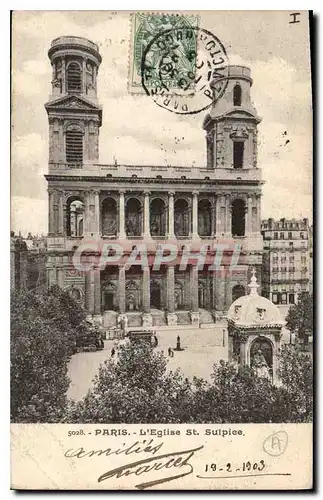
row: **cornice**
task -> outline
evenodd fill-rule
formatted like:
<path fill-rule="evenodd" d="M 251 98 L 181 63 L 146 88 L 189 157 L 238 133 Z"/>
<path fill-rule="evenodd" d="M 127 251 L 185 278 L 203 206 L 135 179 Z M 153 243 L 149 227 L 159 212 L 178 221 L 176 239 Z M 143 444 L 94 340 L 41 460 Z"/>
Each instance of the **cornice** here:
<path fill-rule="evenodd" d="M 152 184 L 165 185 L 172 184 L 189 185 L 204 184 L 212 186 L 215 185 L 230 185 L 259 186 L 263 185 L 266 181 L 235 179 L 230 180 L 212 179 L 179 179 L 174 178 L 166 179 L 164 178 L 160 179 L 148 177 L 135 178 L 129 177 L 112 177 L 90 176 L 70 176 L 64 175 L 64 176 L 52 174 L 45 174 L 46 181 L 86 181 L 104 183 L 113 184 L 123 182 L 136 185 L 149 183 Z"/>

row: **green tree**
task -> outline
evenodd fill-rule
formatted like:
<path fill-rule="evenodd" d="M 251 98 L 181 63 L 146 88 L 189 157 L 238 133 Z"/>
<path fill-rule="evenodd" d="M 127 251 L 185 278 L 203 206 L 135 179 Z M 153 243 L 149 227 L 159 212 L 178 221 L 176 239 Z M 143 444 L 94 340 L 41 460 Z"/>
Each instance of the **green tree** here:
<path fill-rule="evenodd" d="M 299 339 L 303 340 L 307 343 L 308 336 L 313 334 L 313 295 L 305 292 L 300 295 L 297 304 L 292 305 L 289 309 L 286 319 L 286 327 L 292 332 L 298 335 Z"/>
<path fill-rule="evenodd" d="M 282 384 L 285 413 L 285 421 L 292 422 L 308 422 L 312 421 L 313 415 L 313 363 L 312 356 L 303 352 L 299 346 L 293 346 L 285 345 L 280 355 L 278 373 Z"/>
<path fill-rule="evenodd" d="M 247 367 L 241 370 L 237 371 L 236 366 L 232 363 L 221 360 L 219 364 L 215 364 L 211 375 L 212 383 L 209 384 L 201 380 L 195 382 L 197 387 L 194 400 L 195 408 L 194 410 L 196 421 L 200 423 L 223 423 L 274 422 L 281 421 L 282 416 L 279 410 L 279 389 L 274 386 L 267 380 L 256 377 L 251 369 Z"/>
<path fill-rule="evenodd" d="M 67 376 L 67 366 L 70 359 L 74 340 L 80 329 L 87 328 L 83 321 L 85 313 L 75 301 L 65 292 L 56 286 L 43 295 L 23 291 L 13 293 L 11 300 L 11 418 L 13 422 L 57 422 L 63 418 L 66 407 L 66 394 L 69 384 L 69 380 Z"/>
<path fill-rule="evenodd" d="M 193 395 L 190 382 L 178 371 L 174 373 L 166 371 L 167 360 L 161 352 L 156 351 L 149 345 L 143 342 L 130 344 L 120 348 L 117 360 L 106 361 L 99 369 L 99 373 L 95 378 L 93 387 L 82 401 L 71 407 L 69 418 L 72 422 L 111 423 L 175 423 L 186 422 L 190 420 Z"/>

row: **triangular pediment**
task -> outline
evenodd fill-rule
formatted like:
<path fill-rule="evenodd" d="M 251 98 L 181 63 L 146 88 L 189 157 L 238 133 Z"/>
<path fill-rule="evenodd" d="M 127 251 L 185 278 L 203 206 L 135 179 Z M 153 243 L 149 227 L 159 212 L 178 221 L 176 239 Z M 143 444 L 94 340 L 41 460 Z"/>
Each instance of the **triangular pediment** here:
<path fill-rule="evenodd" d="M 82 97 L 75 95 L 70 95 L 61 97 L 53 101 L 46 103 L 45 106 L 47 110 L 62 110 L 77 109 L 87 111 L 101 111 L 101 107 L 86 99 Z"/>

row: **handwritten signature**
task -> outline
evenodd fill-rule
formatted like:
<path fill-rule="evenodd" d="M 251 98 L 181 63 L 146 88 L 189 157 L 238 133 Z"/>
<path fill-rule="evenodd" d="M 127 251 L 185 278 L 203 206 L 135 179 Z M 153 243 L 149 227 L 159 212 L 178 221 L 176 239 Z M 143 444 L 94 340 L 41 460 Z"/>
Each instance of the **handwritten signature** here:
<path fill-rule="evenodd" d="M 104 449 L 86 451 L 83 447 L 76 450 L 68 450 L 64 453 L 66 458 L 82 458 L 96 456 L 107 456 L 123 454 L 128 455 L 134 453 L 148 452 L 153 454 L 153 456 L 125 464 L 107 471 L 99 476 L 98 482 L 104 481 L 113 477 L 117 478 L 126 477 L 131 475 L 138 476 L 154 471 L 157 472 L 172 469 L 182 469 L 182 472 L 169 475 L 165 477 L 155 479 L 135 485 L 135 487 L 142 490 L 150 487 L 184 477 L 193 473 L 193 468 L 189 460 L 193 457 L 194 453 L 204 448 L 204 445 L 198 447 L 185 450 L 171 452 L 155 456 L 155 454 L 163 445 L 163 443 L 152 446 L 153 439 L 147 443 L 144 440 L 142 446 L 137 442 L 128 447 L 114 450 L 110 448 Z"/>

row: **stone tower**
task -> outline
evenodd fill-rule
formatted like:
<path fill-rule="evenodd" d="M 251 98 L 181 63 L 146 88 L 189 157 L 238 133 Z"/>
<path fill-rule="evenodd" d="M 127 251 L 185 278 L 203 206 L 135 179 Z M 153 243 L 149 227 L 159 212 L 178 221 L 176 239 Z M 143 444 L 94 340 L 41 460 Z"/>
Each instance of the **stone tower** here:
<path fill-rule="evenodd" d="M 102 111 L 97 99 L 97 80 L 98 70 L 102 60 L 97 45 L 91 41 L 81 37 L 71 36 L 64 36 L 53 40 L 48 53 L 52 68 L 51 93 L 45 107 L 48 116 L 49 128 L 49 151 L 48 174 L 45 176 L 48 182 L 48 233 L 47 282 L 49 286 L 55 284 L 70 291 L 79 302 L 84 304 L 84 275 L 73 268 L 71 261 L 72 252 L 79 244 L 83 236 L 98 236 L 98 199 L 97 192 L 92 185 L 85 183 L 85 174 L 94 173 L 99 159 L 99 129 L 102 123 Z"/>
<path fill-rule="evenodd" d="M 59 170 L 64 170 L 63 164 L 79 170 L 83 164 L 97 162 L 99 155 L 99 128 L 102 122 L 102 111 L 97 101 L 97 75 L 101 60 L 97 45 L 84 38 L 69 36 L 54 39 L 48 53 L 52 67 L 52 92 L 48 102 L 45 106 L 48 115 L 49 125 L 49 173 Z"/>
<path fill-rule="evenodd" d="M 204 122 L 204 129 L 206 130 L 207 146 L 207 168 L 212 169 L 221 168 L 232 169 L 232 179 L 237 178 L 237 174 L 243 175 L 245 170 L 252 168 L 257 168 L 257 126 L 261 120 L 257 114 L 250 97 L 250 89 L 252 85 L 252 81 L 249 68 L 241 66 L 230 66 L 229 71 L 228 84 L 225 92 L 223 96 L 213 107 L 211 111 L 207 116 Z"/>

